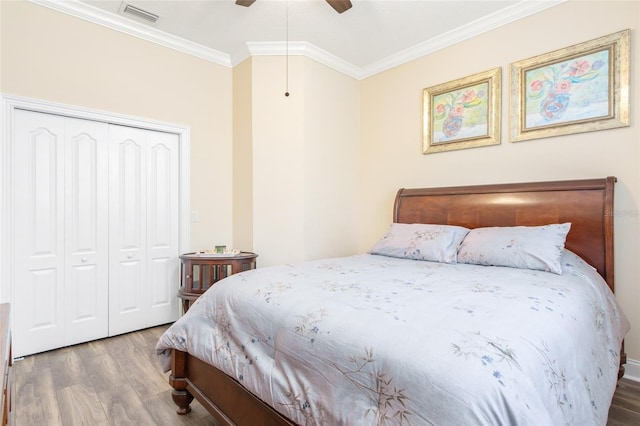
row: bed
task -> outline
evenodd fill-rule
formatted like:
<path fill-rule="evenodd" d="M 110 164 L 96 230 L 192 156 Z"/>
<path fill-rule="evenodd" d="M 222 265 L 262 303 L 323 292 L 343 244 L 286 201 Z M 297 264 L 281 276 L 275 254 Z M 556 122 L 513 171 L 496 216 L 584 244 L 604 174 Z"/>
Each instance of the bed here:
<path fill-rule="evenodd" d="M 234 275 L 216 284 L 193 304 L 189 311 L 168 329 L 157 344 L 157 353 L 169 374 L 178 415 L 188 413 L 194 397 L 201 402 L 221 425 L 365 424 L 606 424 L 609 404 L 626 360 L 622 339 L 630 326 L 614 300 L 613 211 L 614 177 L 597 179 L 398 190 L 395 200 L 391 228 L 376 246 L 386 247 L 393 230 L 421 224 L 466 232 L 456 249 L 457 259 L 436 261 L 416 259 L 414 246 L 409 257 L 372 253 L 263 268 Z M 474 254 L 472 241 L 486 241 L 487 232 L 520 229 L 566 229 L 558 265 L 534 269 L 493 265 L 486 252 Z"/>

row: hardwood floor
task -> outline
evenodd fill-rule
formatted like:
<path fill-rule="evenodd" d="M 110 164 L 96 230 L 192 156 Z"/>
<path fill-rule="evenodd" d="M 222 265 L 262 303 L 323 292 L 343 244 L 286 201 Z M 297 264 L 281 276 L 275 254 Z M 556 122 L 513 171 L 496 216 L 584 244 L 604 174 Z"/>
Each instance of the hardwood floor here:
<path fill-rule="evenodd" d="M 199 425 L 216 425 L 215 421 L 203 407 L 194 400 L 191 413 L 181 416 L 177 415 L 170 395 L 171 389 L 168 383 L 168 373 L 162 373 L 155 355 L 154 347 L 160 335 L 168 326 L 162 326 L 30 356 L 15 362 L 15 426 L 53 425 L 96 425 Z"/>
<path fill-rule="evenodd" d="M 162 373 L 154 351 L 157 339 L 168 326 L 162 326 L 88 343 L 30 356 L 15 362 L 15 426 L 53 425 L 118 425 L 182 425 L 215 426 L 216 422 L 197 401 L 193 400 L 191 413 L 183 416 L 177 415 L 170 395 L 171 389 L 168 383 L 168 373 Z M 640 425 L 640 383 L 624 379 L 619 384 L 610 409 L 607 426 Z"/>
<path fill-rule="evenodd" d="M 640 382 L 633 381 L 626 379 L 621 379 L 613 398 L 609 412 L 609 416 L 607 426 L 640 425 Z"/>

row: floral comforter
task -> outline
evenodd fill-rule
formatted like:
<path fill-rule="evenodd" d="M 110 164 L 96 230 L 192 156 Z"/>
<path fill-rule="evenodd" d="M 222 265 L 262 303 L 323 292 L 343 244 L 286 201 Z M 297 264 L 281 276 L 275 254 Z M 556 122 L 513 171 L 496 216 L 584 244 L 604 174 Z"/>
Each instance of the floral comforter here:
<path fill-rule="evenodd" d="M 507 425 L 605 425 L 617 379 L 620 345 L 630 326 L 598 272 L 568 250 L 563 255 L 563 274 L 511 268 L 407 260 L 367 254 L 252 270 L 226 278 L 211 288 L 160 338 L 156 350 L 167 371 L 169 367 L 170 347 L 186 351 L 226 372 L 274 408 L 300 425 Z"/>

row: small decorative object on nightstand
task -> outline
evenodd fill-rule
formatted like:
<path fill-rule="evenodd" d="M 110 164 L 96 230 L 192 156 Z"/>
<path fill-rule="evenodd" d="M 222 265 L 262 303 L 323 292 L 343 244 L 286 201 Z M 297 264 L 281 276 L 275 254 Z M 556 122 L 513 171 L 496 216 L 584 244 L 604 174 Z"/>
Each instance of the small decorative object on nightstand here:
<path fill-rule="evenodd" d="M 180 255 L 180 287 L 177 295 L 182 299 L 183 307 L 185 314 L 189 308 L 191 303 L 195 300 L 214 284 L 218 281 L 224 278 L 237 273 L 256 268 L 256 262 L 257 254 L 249 252 L 242 252 L 235 250 L 222 253 L 217 253 L 213 251 L 197 252 Z"/>

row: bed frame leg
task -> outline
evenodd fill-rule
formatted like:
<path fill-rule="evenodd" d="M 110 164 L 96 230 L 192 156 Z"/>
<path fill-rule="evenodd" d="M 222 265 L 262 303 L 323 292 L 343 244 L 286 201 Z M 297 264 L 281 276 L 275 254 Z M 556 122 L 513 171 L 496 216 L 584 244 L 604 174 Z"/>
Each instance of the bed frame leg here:
<path fill-rule="evenodd" d="M 618 376 L 618 380 L 622 379 L 625 373 L 625 365 L 627 361 L 627 356 L 625 352 L 624 351 L 624 343 L 623 341 L 621 352 L 620 359 Z"/>
<path fill-rule="evenodd" d="M 194 398 L 192 394 L 187 391 L 186 372 L 186 353 L 178 350 L 173 350 L 171 358 L 171 374 L 169 377 L 169 384 L 173 387 L 172 394 L 172 400 L 177 406 L 177 412 L 180 416 L 191 412 L 190 404 Z"/>
<path fill-rule="evenodd" d="M 190 404 L 194 397 L 186 390 L 180 390 L 174 389 L 172 392 L 172 401 L 176 404 L 177 408 L 177 414 L 182 415 L 189 413 L 191 411 Z"/>

